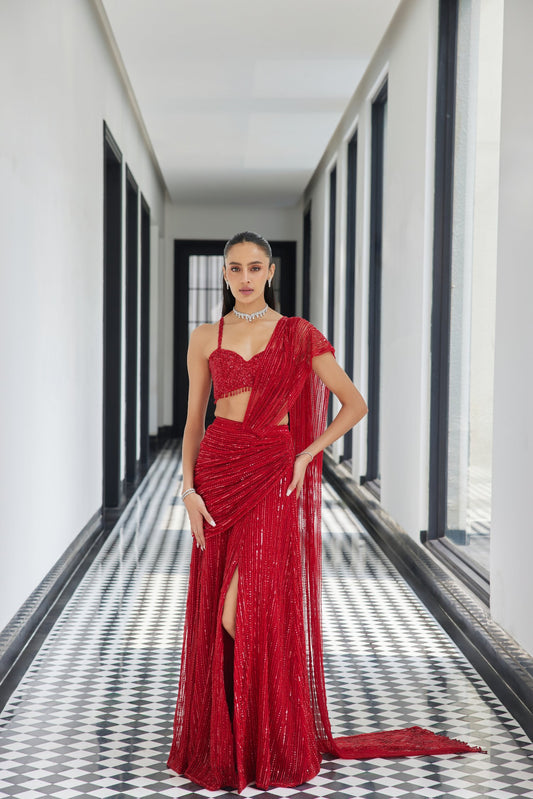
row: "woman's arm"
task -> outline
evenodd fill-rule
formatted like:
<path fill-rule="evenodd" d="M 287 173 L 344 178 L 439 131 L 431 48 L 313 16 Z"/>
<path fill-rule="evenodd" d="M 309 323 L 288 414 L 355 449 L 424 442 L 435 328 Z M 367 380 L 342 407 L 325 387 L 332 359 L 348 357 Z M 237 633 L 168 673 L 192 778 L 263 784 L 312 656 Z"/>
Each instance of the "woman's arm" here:
<path fill-rule="evenodd" d="M 187 356 L 187 365 L 189 380 L 188 405 L 186 423 L 184 429 L 182 446 L 183 490 L 194 487 L 193 477 L 195 465 L 201 441 L 205 432 L 205 417 L 211 385 L 211 379 L 208 362 L 205 356 L 205 334 L 201 326 L 191 332 Z"/>
<path fill-rule="evenodd" d="M 206 338 L 207 325 L 201 325 L 191 333 L 187 357 L 187 363 L 189 379 L 188 409 L 182 444 L 183 487 L 183 491 L 194 487 L 194 469 L 202 439 L 205 433 L 205 417 L 211 386 L 211 379 L 208 360 L 206 356 Z M 206 508 L 203 500 L 197 493 L 191 493 L 184 500 L 190 520 L 191 530 L 198 546 L 205 550 L 205 537 L 203 531 L 203 521 L 204 517 L 214 527 L 215 523 Z"/>
<path fill-rule="evenodd" d="M 368 413 L 368 407 L 363 397 L 346 373 L 338 363 L 330 351 L 321 355 L 315 356 L 312 361 L 313 369 L 323 382 L 340 401 L 341 407 L 338 413 L 321 436 L 305 449 L 314 456 L 339 438 L 356 425 Z"/>
<path fill-rule="evenodd" d="M 312 365 L 314 371 L 341 403 L 341 409 L 324 432 L 305 449 L 313 457 L 339 438 L 358 423 L 368 412 L 367 404 L 359 391 L 339 364 L 331 352 L 326 352 L 313 358 Z M 297 497 L 301 490 L 307 466 L 310 462 L 310 458 L 303 454 L 295 459 L 293 478 L 288 488 L 287 495 L 297 488 Z"/>

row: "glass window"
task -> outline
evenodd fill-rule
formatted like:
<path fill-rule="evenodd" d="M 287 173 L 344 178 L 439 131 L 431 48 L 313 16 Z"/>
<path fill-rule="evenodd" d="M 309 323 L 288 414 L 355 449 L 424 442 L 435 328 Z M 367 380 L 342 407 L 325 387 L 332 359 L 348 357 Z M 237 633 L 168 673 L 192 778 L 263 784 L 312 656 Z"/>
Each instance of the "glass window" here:
<path fill-rule="evenodd" d="M 189 335 L 198 325 L 204 323 L 211 323 L 220 319 L 222 308 L 222 271 L 224 263 L 223 255 L 190 255 L 189 260 L 188 328 Z"/>
<path fill-rule="evenodd" d="M 459 0 L 457 51 L 451 284 L 450 297 L 450 337 L 448 407 L 447 499 L 445 536 L 462 555 L 488 574 L 491 513 L 491 484 L 494 336 L 495 324 L 498 188 L 498 170 L 501 63 L 501 3 L 476 0 Z"/>
<path fill-rule="evenodd" d="M 356 237 L 356 196 L 357 174 L 357 129 L 350 138 L 347 148 L 347 182 L 346 219 L 346 263 L 345 286 L 345 370 L 352 381 L 354 376 L 355 312 L 354 306 L 355 298 Z M 351 469 L 352 465 L 353 441 L 353 428 L 344 435 L 342 458 L 347 468 Z"/>
<path fill-rule="evenodd" d="M 379 452 L 380 417 L 382 412 L 380 400 L 381 343 L 382 250 L 383 202 L 385 162 L 385 145 L 387 127 L 388 81 L 384 82 L 372 104 L 371 163 L 369 263 L 368 310 L 368 375 L 367 398 L 368 409 L 367 430 L 367 453 L 366 474 L 361 478 L 365 485 L 379 500 L 381 495 Z"/>
<path fill-rule="evenodd" d="M 329 237 L 328 242 L 328 313 L 327 336 L 328 340 L 335 346 L 335 276 L 335 263 L 336 255 L 335 251 L 336 233 L 336 200 L 337 178 L 336 164 L 331 170 L 329 176 L 329 218 L 328 233 Z M 330 393 L 328 408 L 328 424 L 330 424 L 333 418 L 333 397 Z"/>

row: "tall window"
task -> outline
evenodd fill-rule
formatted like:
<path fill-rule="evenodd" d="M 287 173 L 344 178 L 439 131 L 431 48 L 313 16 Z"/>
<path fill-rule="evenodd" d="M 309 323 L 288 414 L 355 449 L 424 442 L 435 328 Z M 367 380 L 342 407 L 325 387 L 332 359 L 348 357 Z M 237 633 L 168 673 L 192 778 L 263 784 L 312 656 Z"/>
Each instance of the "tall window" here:
<path fill-rule="evenodd" d="M 336 198 L 337 170 L 335 165 L 330 172 L 329 179 L 329 230 L 328 253 L 328 318 L 327 333 L 329 341 L 333 344 L 334 336 L 335 306 L 335 268 L 336 208 Z"/>
<path fill-rule="evenodd" d="M 357 131 L 355 131 L 348 143 L 347 154 L 347 198 L 346 251 L 345 300 L 345 370 L 352 381 L 354 376 L 354 347 L 355 325 L 355 311 L 354 307 L 355 295 L 356 228 L 356 195 L 357 173 Z M 351 429 L 344 437 L 343 459 L 349 467 L 353 452 L 353 430 Z"/>
<path fill-rule="evenodd" d="M 498 79 L 498 71 L 493 75 L 498 49 L 498 15 L 493 12 L 493 4 L 483 4 L 474 0 L 460 0 L 458 17 L 454 191 L 451 282 L 449 404 L 448 433 L 448 490 L 446 536 L 488 572 L 491 508 L 491 477 L 496 271 L 496 243 L 498 197 L 499 104 L 493 81 Z"/>
<path fill-rule="evenodd" d="M 379 443 L 380 419 L 380 374 L 381 352 L 381 306 L 383 201 L 385 145 L 387 110 L 388 86 L 386 81 L 379 91 L 372 105 L 371 162 L 370 250 L 369 255 L 369 316 L 368 339 L 368 381 L 367 466 L 366 475 L 361 479 L 379 499 L 380 493 Z"/>
<path fill-rule="evenodd" d="M 439 82 L 439 105 L 451 123 L 446 151 L 440 147 L 441 175 L 436 171 L 436 204 L 443 206 L 439 190 L 448 195 L 447 206 L 435 230 L 441 245 L 435 249 L 432 360 L 432 473 L 430 479 L 430 516 L 429 537 L 445 546 L 444 556 L 452 558 L 480 595 L 488 595 L 490 529 L 494 344 L 496 288 L 496 240 L 498 201 L 499 135 L 502 19 L 499 3 L 484 3 L 479 0 L 456 0 L 440 4 L 440 50 L 448 53 L 448 75 Z"/>

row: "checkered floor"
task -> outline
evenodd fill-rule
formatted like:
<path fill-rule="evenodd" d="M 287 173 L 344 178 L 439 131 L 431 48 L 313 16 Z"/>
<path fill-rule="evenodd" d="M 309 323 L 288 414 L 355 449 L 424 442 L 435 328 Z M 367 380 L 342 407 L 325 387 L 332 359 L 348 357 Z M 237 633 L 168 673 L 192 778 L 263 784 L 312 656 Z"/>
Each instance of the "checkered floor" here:
<path fill-rule="evenodd" d="M 202 789 L 166 768 L 178 678 L 180 646 L 191 539 L 178 493 L 180 484 L 179 451 L 174 443 L 167 444 L 63 611 L 53 629 L 0 716 L 0 797 L 75 799 L 118 797 L 146 798 L 231 795 Z M 395 799 L 455 797 L 459 799 L 533 797 L 533 745 L 360 526 L 328 487 L 324 492 L 324 640 L 330 713 L 335 735 L 420 724 L 488 749 L 488 753 L 363 761 L 324 760 L 321 772 L 312 782 L 297 788 L 260 791 L 249 785 L 242 796 L 347 799 Z"/>

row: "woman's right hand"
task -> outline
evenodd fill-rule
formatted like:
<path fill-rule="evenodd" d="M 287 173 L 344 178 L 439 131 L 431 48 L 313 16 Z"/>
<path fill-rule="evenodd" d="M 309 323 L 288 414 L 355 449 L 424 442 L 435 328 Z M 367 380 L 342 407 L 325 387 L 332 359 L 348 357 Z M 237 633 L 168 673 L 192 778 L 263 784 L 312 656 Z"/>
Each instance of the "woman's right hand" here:
<path fill-rule="evenodd" d="M 215 522 L 209 513 L 201 496 L 196 493 L 191 493 L 183 500 L 189 516 L 191 531 L 197 545 L 203 550 L 205 550 L 205 537 L 203 527 L 203 518 L 210 524 L 215 527 Z"/>

